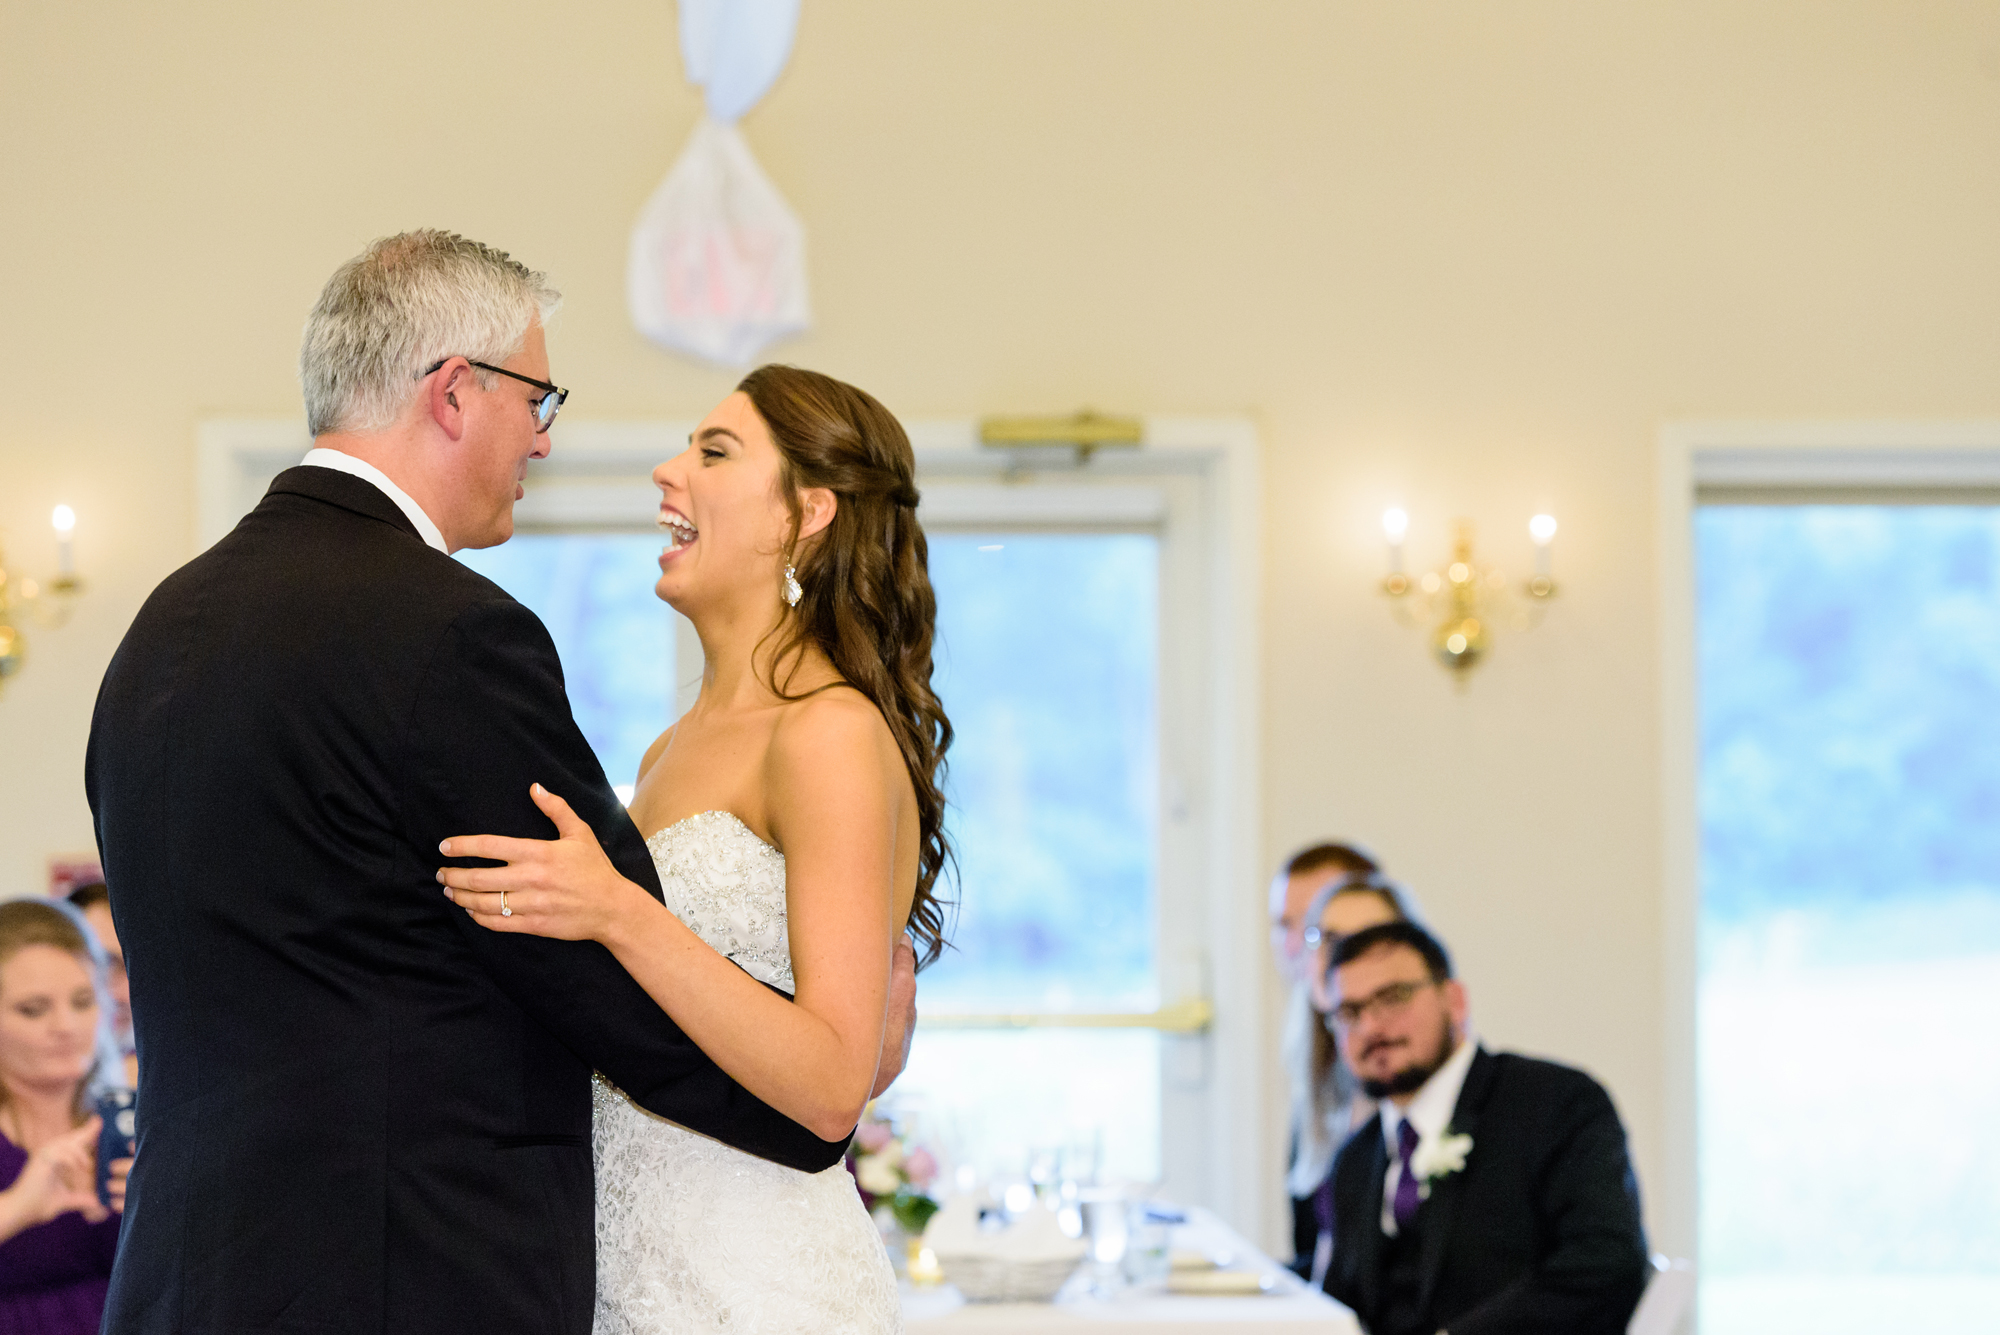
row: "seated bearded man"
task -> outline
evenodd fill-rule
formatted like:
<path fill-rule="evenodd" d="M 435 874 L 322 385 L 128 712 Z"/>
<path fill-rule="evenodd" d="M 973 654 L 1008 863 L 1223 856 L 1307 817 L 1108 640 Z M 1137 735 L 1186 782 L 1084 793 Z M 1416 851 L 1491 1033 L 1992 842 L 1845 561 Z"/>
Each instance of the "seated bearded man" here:
<path fill-rule="evenodd" d="M 1332 961 L 1333 1018 L 1344 1054 L 1380 1109 L 1344 1146 L 1333 1169 L 1334 1250 L 1325 1290 L 1353 1309 L 1370 1335 L 1498 1335 L 1509 1332 L 1615 1335 L 1625 1329 L 1646 1283 L 1648 1255 L 1624 1129 L 1607 1093 L 1594 1079 L 1575 1069 L 1510 1053 L 1491 1053 L 1468 1036 L 1468 997 L 1440 943 L 1415 924 L 1394 921 L 1364 930 L 1340 942 Z"/>

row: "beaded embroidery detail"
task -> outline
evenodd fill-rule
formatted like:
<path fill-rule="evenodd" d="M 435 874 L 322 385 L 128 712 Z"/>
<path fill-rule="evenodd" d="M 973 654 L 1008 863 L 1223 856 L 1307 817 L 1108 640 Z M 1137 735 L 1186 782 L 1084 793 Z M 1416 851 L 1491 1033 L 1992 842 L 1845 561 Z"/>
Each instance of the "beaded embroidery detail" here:
<path fill-rule="evenodd" d="M 666 906 L 701 938 L 761 981 L 791 992 L 795 990 L 789 946 L 785 893 L 785 860 L 782 853 L 756 836 L 738 817 L 726 810 L 694 814 L 655 833 L 646 841 L 660 875 Z"/>
<path fill-rule="evenodd" d="M 810 1175 L 768 1162 L 656 1117 L 598 1076 L 594 1086 L 594 1155 L 598 1270 L 593 1335 L 685 1335 L 689 1332 L 796 1332 L 800 1335 L 893 1335 L 903 1329 L 896 1282 L 881 1239 L 843 1165 Z M 648 840 L 669 908 L 702 938 L 761 981 L 793 991 L 781 855 L 729 812 L 703 812 L 658 831 Z"/>

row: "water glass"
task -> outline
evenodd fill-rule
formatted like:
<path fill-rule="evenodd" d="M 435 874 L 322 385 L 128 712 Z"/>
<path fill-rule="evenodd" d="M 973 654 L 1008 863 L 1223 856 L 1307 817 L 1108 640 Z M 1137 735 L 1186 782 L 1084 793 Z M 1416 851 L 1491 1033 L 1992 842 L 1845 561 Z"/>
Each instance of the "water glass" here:
<path fill-rule="evenodd" d="M 1126 1235 L 1123 1270 L 1127 1283 L 1136 1286 L 1163 1283 L 1170 1273 L 1170 1226 L 1156 1215 L 1145 1202 L 1137 1202 L 1127 1206 Z"/>

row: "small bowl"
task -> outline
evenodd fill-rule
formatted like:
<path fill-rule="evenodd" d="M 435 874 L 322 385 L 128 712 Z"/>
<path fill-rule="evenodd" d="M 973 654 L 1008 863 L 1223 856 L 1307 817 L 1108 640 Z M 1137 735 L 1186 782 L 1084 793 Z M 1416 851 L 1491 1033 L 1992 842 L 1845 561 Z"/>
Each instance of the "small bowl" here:
<path fill-rule="evenodd" d="M 1032 1262 L 1003 1261 L 988 1256 L 938 1256 L 946 1280 L 957 1287 L 969 1303 L 1015 1302 L 1050 1303 L 1081 1261 L 1074 1257 Z"/>

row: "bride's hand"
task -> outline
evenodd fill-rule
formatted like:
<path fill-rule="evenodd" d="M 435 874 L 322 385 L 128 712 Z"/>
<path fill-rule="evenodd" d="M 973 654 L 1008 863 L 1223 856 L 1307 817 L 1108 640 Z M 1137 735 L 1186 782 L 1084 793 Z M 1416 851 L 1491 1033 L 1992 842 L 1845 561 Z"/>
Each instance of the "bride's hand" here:
<path fill-rule="evenodd" d="M 577 817 L 566 801 L 536 784 L 529 789 L 532 800 L 555 824 L 559 837 L 552 841 L 487 835 L 455 836 L 441 842 L 439 852 L 448 857 L 485 859 L 508 864 L 493 868 L 440 868 L 436 877 L 454 903 L 467 910 L 478 924 L 495 931 L 524 933 L 561 939 L 608 941 L 623 913 L 634 907 L 629 896 L 651 899 L 618 872 L 606 856 L 589 825 Z"/>

